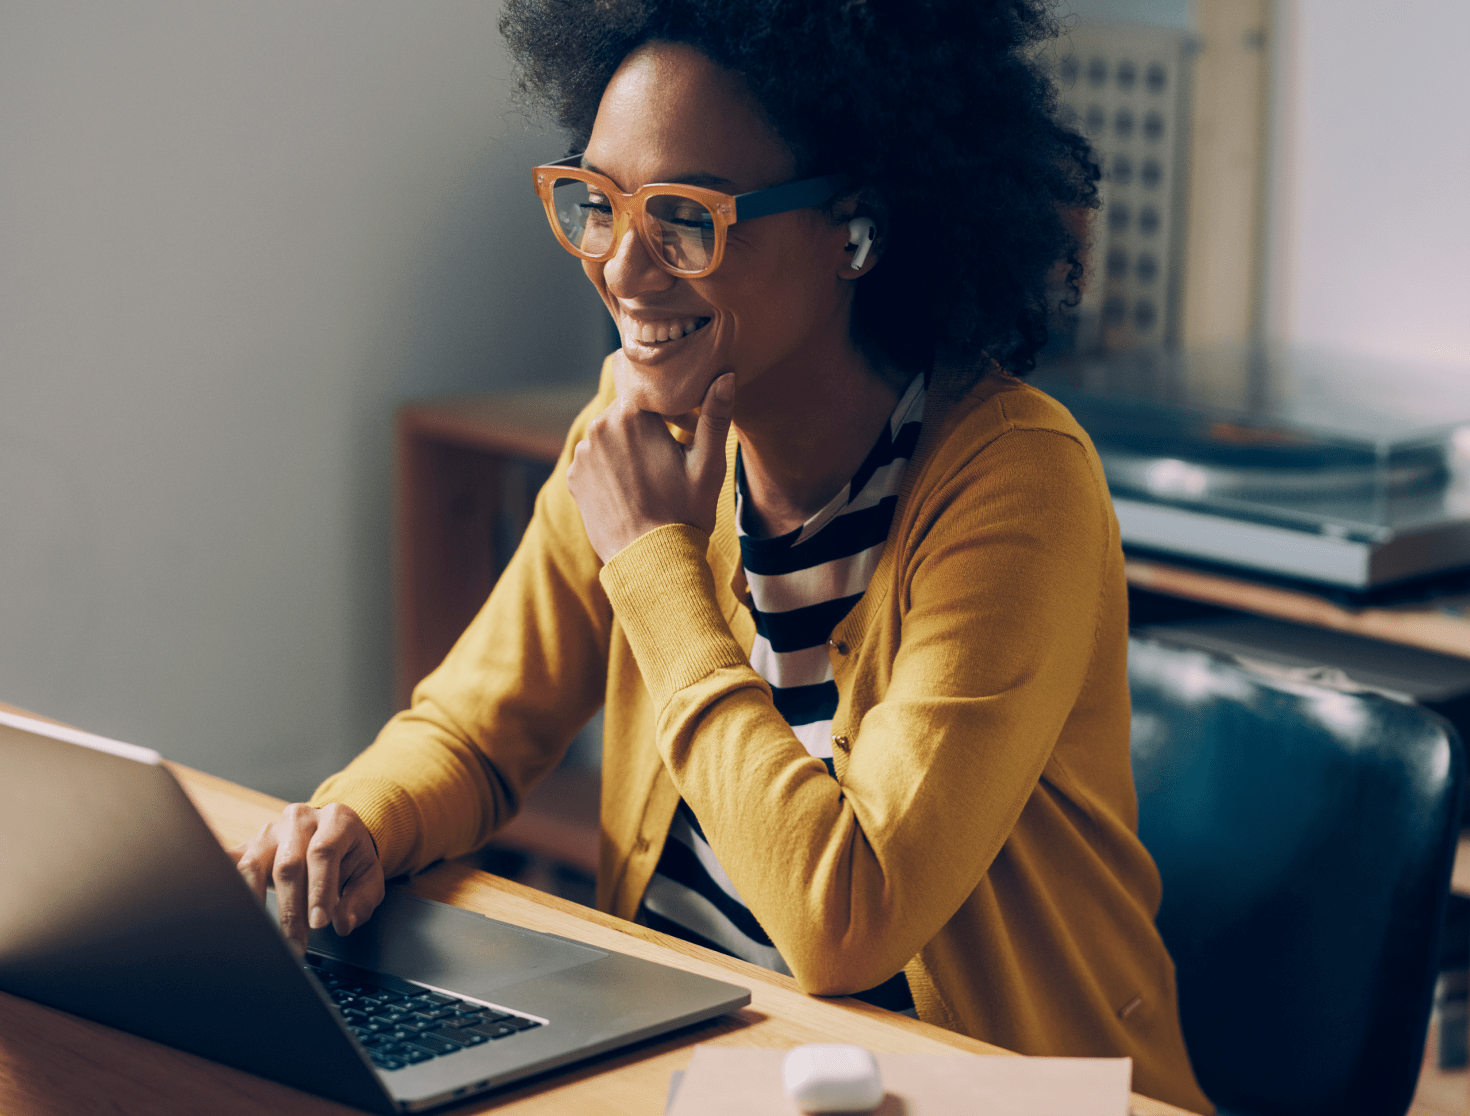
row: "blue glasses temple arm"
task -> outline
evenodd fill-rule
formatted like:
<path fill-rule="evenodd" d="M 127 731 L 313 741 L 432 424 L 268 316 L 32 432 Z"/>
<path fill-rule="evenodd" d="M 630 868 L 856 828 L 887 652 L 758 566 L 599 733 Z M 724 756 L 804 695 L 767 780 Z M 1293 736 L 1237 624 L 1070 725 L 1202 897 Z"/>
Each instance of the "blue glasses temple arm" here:
<path fill-rule="evenodd" d="M 850 180 L 844 175 L 829 175 L 801 180 L 736 196 L 736 222 L 823 204 L 845 188 Z"/>

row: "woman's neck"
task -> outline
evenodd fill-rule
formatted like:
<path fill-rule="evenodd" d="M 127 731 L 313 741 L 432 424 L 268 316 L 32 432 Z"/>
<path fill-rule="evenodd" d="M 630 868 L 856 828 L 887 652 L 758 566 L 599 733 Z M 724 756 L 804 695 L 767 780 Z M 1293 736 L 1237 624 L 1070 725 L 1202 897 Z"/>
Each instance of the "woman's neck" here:
<path fill-rule="evenodd" d="M 783 379 L 783 390 L 762 393 L 754 406 L 738 398 L 734 423 L 740 443 L 745 486 L 745 530 L 760 537 L 774 537 L 791 532 L 822 509 L 856 473 L 897 403 L 901 389 L 899 377 L 878 372 L 853 349 L 840 359 Z"/>

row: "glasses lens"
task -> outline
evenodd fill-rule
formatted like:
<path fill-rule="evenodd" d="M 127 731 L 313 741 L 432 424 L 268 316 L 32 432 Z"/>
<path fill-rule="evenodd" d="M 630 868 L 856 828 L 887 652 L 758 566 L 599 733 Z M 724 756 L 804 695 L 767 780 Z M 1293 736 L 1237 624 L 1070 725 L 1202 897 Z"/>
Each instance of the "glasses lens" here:
<path fill-rule="evenodd" d="M 591 256 L 601 255 L 611 247 L 613 227 L 613 214 L 608 198 L 599 190 L 578 179 L 563 178 L 555 181 L 552 190 L 554 209 L 558 223 L 568 242 Z"/>
<path fill-rule="evenodd" d="M 673 269 L 690 272 L 700 271 L 709 266 L 715 253 L 716 231 L 713 216 L 703 204 L 693 199 L 674 194 L 651 196 L 647 202 L 649 230 L 655 241 L 661 244 L 665 262 Z"/>

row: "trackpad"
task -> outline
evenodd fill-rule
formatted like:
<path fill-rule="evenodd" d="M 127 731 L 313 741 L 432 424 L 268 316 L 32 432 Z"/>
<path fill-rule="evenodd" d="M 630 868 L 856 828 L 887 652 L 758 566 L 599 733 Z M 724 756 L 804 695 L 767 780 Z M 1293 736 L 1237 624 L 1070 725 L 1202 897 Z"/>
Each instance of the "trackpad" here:
<path fill-rule="evenodd" d="M 369 922 L 344 938 L 330 928 L 310 933 L 311 949 L 358 966 L 480 997 L 493 990 L 582 965 L 607 955 L 601 951 L 490 919 L 468 911 L 415 896 L 394 885 Z"/>

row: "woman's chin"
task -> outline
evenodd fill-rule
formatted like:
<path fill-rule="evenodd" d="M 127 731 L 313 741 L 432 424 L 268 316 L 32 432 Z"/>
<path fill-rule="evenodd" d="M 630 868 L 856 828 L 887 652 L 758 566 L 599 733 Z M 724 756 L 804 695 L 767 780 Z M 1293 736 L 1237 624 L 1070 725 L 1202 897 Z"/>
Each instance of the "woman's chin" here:
<path fill-rule="evenodd" d="M 691 429 L 696 417 L 696 411 L 703 401 L 704 395 L 713 379 L 712 375 L 703 376 L 697 380 L 681 378 L 672 383 L 668 370 L 644 369 L 631 360 L 625 360 L 625 376 L 619 379 L 618 388 L 620 396 L 640 410 L 655 413 L 680 426 Z"/>

